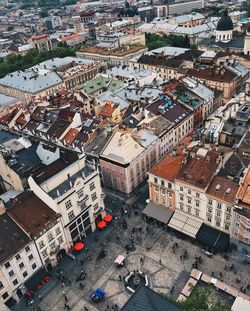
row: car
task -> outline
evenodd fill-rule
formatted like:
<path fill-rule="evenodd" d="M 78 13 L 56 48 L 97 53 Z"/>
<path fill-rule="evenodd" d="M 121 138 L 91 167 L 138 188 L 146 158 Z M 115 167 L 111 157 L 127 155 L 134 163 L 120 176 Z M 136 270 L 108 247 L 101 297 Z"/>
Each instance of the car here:
<path fill-rule="evenodd" d="M 210 252 L 203 249 L 202 248 L 202 251 L 207 257 L 211 258 L 213 255 L 214 254 Z"/>

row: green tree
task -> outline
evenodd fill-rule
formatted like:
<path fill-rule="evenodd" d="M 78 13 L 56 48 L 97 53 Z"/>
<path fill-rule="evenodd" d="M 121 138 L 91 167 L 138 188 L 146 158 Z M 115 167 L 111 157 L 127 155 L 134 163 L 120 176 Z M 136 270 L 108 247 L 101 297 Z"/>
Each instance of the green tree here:
<path fill-rule="evenodd" d="M 247 0 L 243 2 L 241 8 L 242 10 L 247 12 L 247 16 L 250 17 L 250 0 Z"/>
<path fill-rule="evenodd" d="M 185 309 L 183 310 L 192 311 L 198 311 L 196 310 L 203 311 L 230 311 L 230 308 L 217 302 L 215 297 L 213 293 L 213 288 L 210 286 L 207 286 L 203 287 L 195 287 L 192 291 L 191 295 L 183 302 L 182 301 L 181 306 Z"/>

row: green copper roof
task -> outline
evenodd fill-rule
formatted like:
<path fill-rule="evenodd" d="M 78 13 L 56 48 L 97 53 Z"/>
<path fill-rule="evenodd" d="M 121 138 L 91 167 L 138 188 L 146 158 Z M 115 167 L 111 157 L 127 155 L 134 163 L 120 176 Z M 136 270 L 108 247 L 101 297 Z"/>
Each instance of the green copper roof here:
<path fill-rule="evenodd" d="M 84 83 L 83 88 L 86 94 L 89 95 L 90 95 L 100 90 L 107 91 L 105 90 L 115 91 L 122 87 L 123 86 L 123 82 L 118 80 L 110 79 L 112 78 L 107 78 L 103 76 L 99 76 L 95 78 Z"/>

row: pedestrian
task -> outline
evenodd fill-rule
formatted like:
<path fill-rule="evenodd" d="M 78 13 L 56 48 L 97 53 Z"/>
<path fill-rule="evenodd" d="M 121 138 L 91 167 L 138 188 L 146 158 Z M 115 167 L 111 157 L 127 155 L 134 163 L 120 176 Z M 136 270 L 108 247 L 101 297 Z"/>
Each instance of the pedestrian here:
<path fill-rule="evenodd" d="M 67 304 L 65 302 L 64 304 L 64 309 L 68 308 L 67 307 Z"/>
<path fill-rule="evenodd" d="M 68 299 L 66 295 L 65 294 L 64 298 L 67 303 Z"/>
<path fill-rule="evenodd" d="M 160 265 L 162 263 L 160 258 L 159 261 Z"/>
<path fill-rule="evenodd" d="M 180 260 L 182 261 L 183 260 L 183 256 L 181 254 L 180 256 Z"/>
<path fill-rule="evenodd" d="M 62 281 L 61 283 L 63 288 L 65 285 L 65 283 Z"/>
<path fill-rule="evenodd" d="M 67 304 L 67 310 L 70 310 L 70 308 Z"/>
<path fill-rule="evenodd" d="M 220 271 L 219 276 L 222 277 L 222 272 L 221 273 Z"/>
<path fill-rule="evenodd" d="M 42 300 L 42 296 L 40 294 L 38 296 L 40 302 Z"/>
<path fill-rule="evenodd" d="M 63 289 L 62 293 L 64 297 L 65 295 L 65 291 Z"/>

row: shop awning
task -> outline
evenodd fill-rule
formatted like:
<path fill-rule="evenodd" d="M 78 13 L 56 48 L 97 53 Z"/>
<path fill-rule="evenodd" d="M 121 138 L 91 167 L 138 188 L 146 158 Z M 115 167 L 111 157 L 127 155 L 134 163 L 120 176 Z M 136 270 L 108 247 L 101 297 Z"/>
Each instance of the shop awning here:
<path fill-rule="evenodd" d="M 170 210 L 165 207 L 163 207 L 153 203 L 154 202 L 150 201 L 145 208 L 143 212 L 145 215 L 163 223 L 168 224 L 169 221 L 173 213 L 174 212 Z"/>
<path fill-rule="evenodd" d="M 197 240 L 201 242 L 218 250 L 223 251 L 228 247 L 230 240 L 230 239 L 229 235 L 219 230 L 209 226 L 205 224 L 202 224 L 202 225 L 196 236 Z"/>
<path fill-rule="evenodd" d="M 184 213 L 185 212 L 178 211 L 176 210 L 169 223 L 168 226 L 191 237 L 195 238 L 197 233 L 202 225 L 202 221 L 194 217 Z"/>

